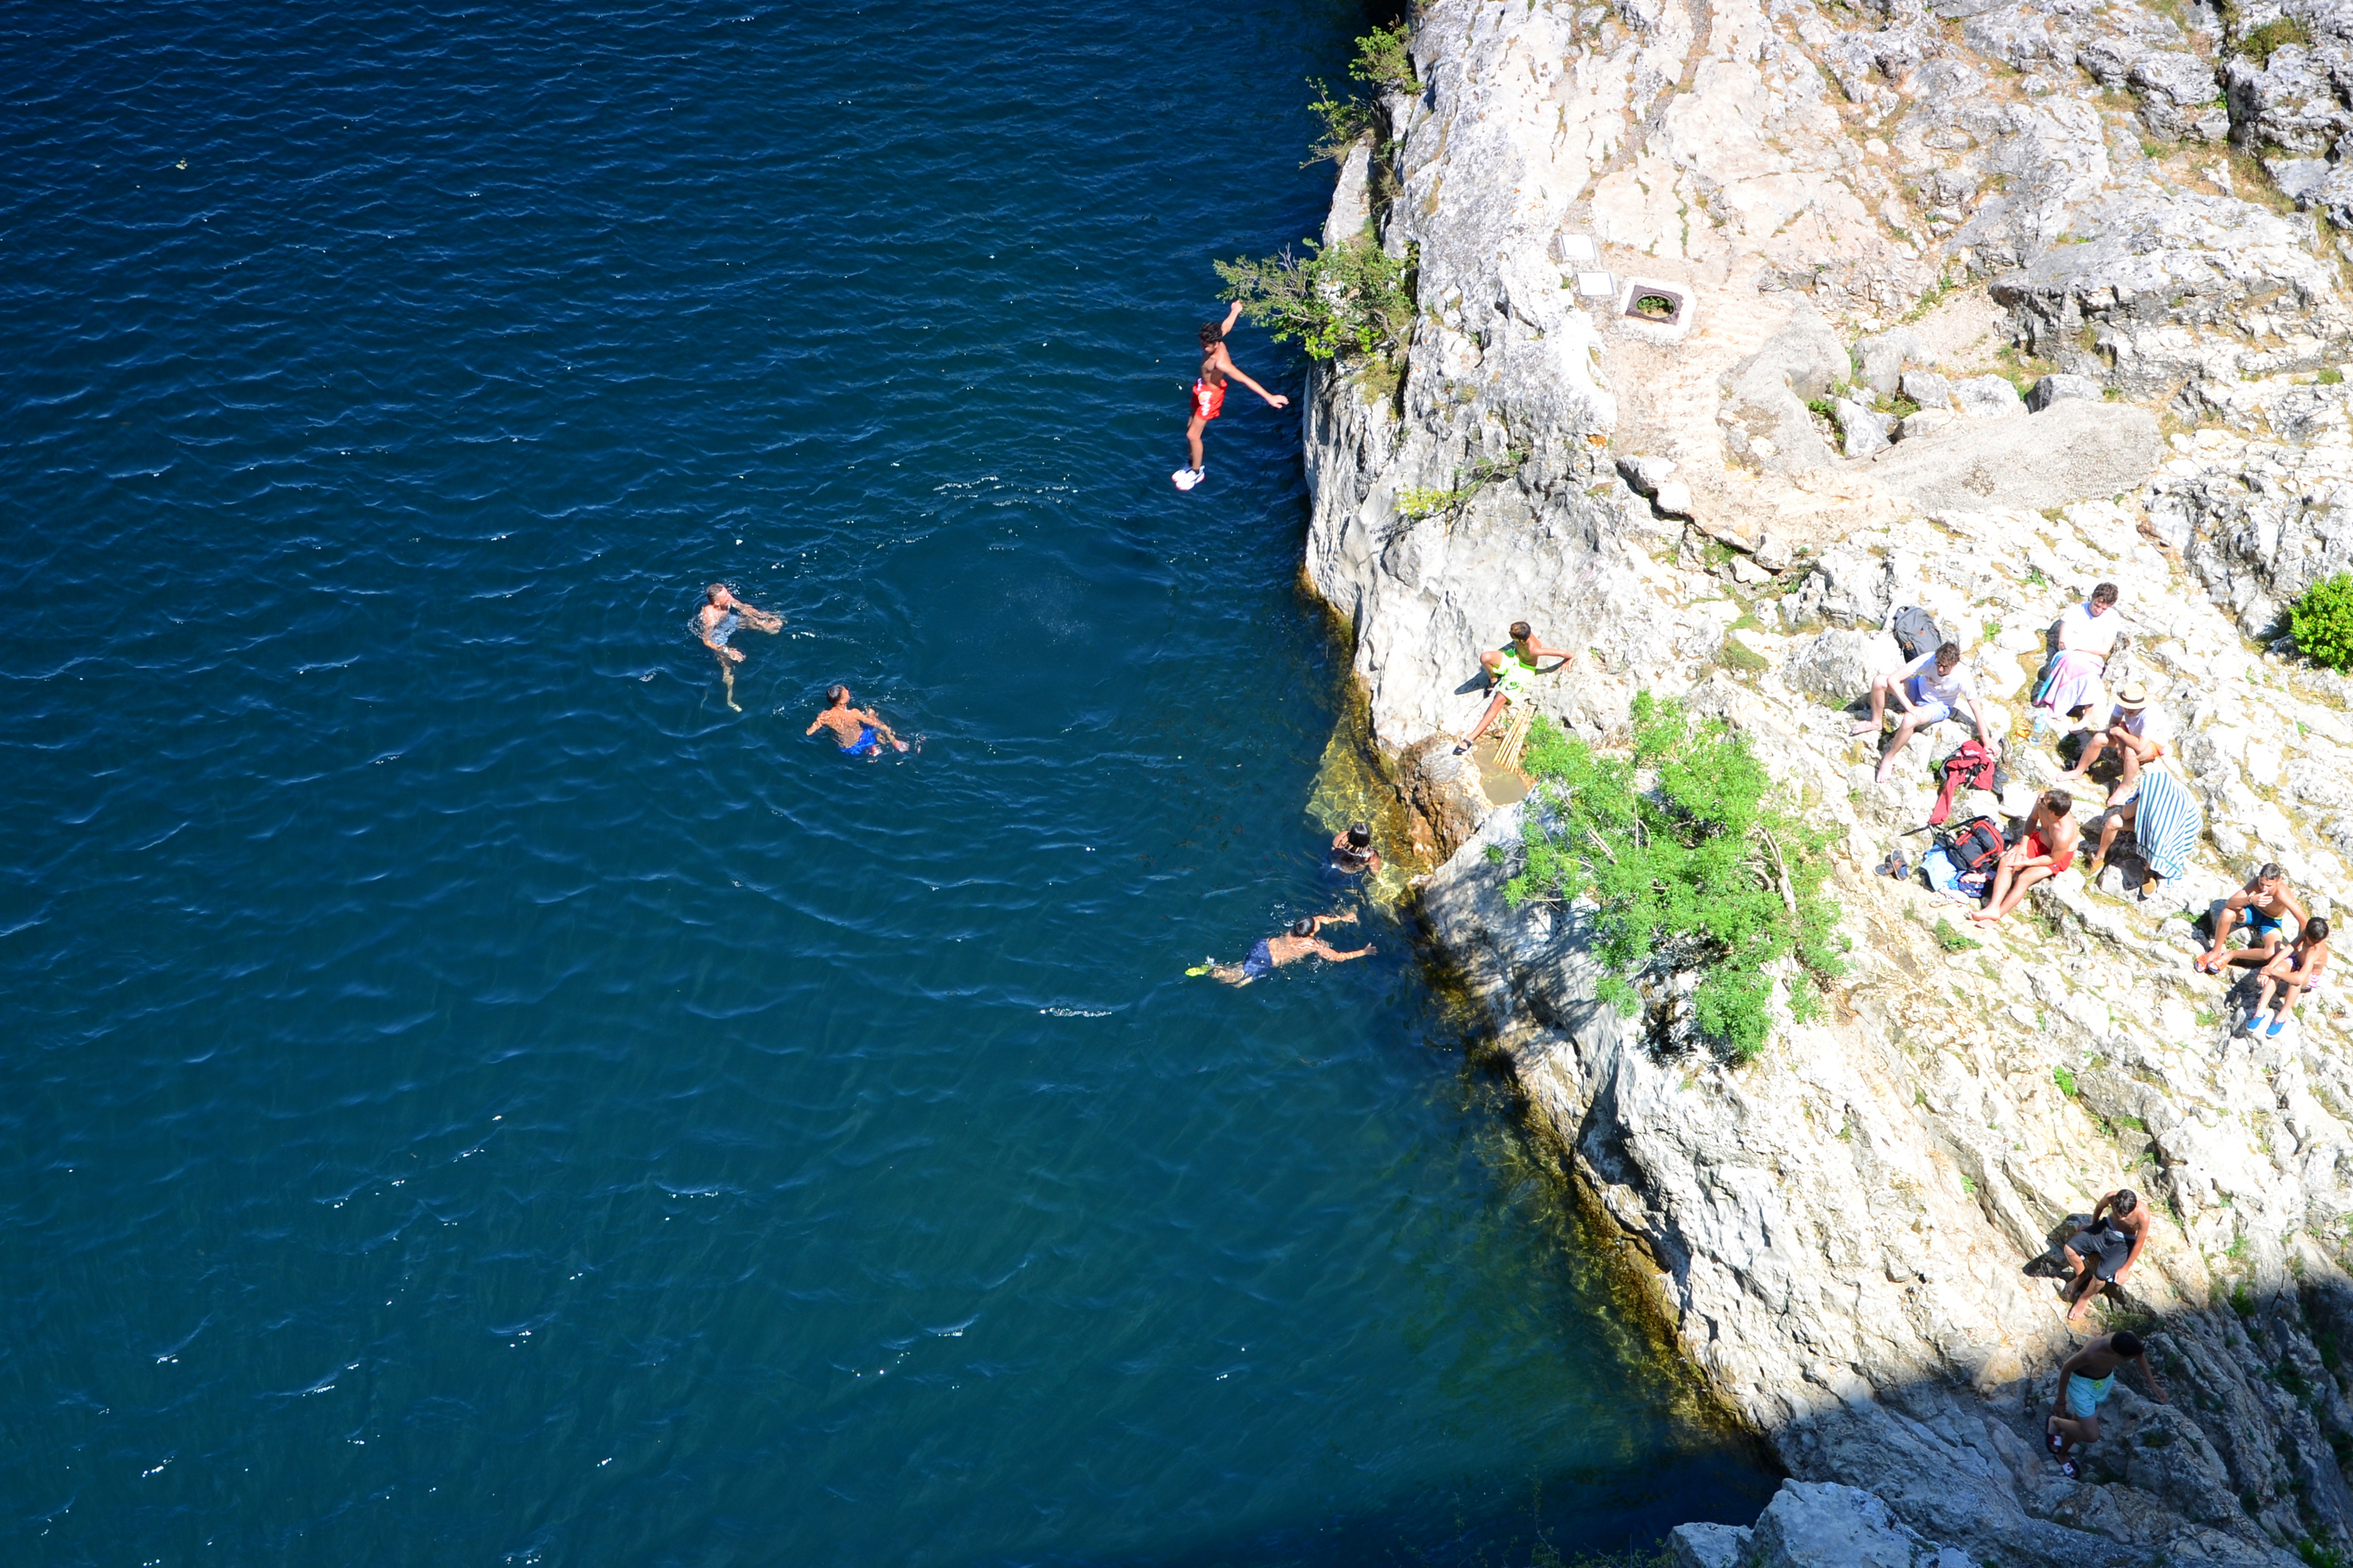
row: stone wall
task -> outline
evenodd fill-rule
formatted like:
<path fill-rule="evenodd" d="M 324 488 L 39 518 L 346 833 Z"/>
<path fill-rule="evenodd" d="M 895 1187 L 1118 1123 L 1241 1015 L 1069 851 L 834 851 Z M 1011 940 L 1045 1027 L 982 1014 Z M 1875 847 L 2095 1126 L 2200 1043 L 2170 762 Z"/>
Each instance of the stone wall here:
<path fill-rule="evenodd" d="M 2281 605 L 2353 551 L 2344 300 L 2326 155 L 2260 166 L 2230 152 L 2341 119 L 2325 16 L 2258 68 L 2215 13 L 2042 3 L 1821 8 L 1803 0 L 1622 0 L 1618 6 L 1431 0 L 1414 35 L 1422 90 L 1382 105 L 1387 179 L 1369 178 L 1370 146 L 1345 169 L 1326 239 L 1361 235 L 1419 261 L 1419 321 L 1395 392 L 1369 397 L 1355 366 L 1319 373 L 1306 405 L 1310 581 L 1352 625 L 1375 737 L 1449 858 L 1422 890 L 1424 920 L 1512 1064 L 1529 1110 L 1644 1256 L 1683 1350 L 1802 1479 L 1868 1488 L 1914 1535 L 1993 1563 L 2288 1563 L 2301 1542 L 2353 1551 L 2353 1416 L 2335 1346 L 2353 1327 L 2353 1061 L 2340 993 L 2272 1041 L 2233 1037 L 2223 984 L 2191 973 L 2192 920 L 2259 859 L 2280 860 L 2316 912 L 2342 912 L 2353 843 L 2353 731 L 2345 687 L 2270 642 Z M 1578 657 L 1537 685 L 1541 710 L 1601 745 L 1617 742 L 1636 690 L 1675 695 L 1733 721 L 1814 819 L 1836 828 L 1852 966 L 1825 1022 L 1788 1028 L 1752 1066 L 1666 1047 L 1599 1004 L 1579 914 L 1502 900 L 1525 807 L 1494 808 L 1453 741 L 1484 705 L 1475 657 L 1521 617 Z M 1964 646 L 1998 732 L 2011 732 L 2052 620 L 2099 580 L 2118 583 L 2128 645 L 2110 674 L 2149 685 L 2179 730 L 2173 763 L 2209 816 L 2193 873 L 2145 900 L 2137 860 L 2054 879 L 2018 919 L 1958 948 L 1959 906 L 1870 870 L 1925 820 L 1936 735 L 1884 786 L 1842 709 L 1893 657 L 1890 611 L 1922 605 Z M 2128 1183 L 2158 1202 L 2158 1237 L 2108 1318 L 2147 1329 L 2173 1403 L 2121 1391 L 2080 1482 L 2062 1478 L 2039 1446 L 2055 1363 L 2073 1345 L 2049 1279 L 2024 1271 L 2067 1215 Z M 1395 498 L 1492 471 L 1464 505 L 1415 521 Z M 2052 783 L 2060 764 L 2018 726 L 2008 763 L 2022 782 Z M 1668 325 L 1623 314 L 1640 288 L 1683 300 Z"/>

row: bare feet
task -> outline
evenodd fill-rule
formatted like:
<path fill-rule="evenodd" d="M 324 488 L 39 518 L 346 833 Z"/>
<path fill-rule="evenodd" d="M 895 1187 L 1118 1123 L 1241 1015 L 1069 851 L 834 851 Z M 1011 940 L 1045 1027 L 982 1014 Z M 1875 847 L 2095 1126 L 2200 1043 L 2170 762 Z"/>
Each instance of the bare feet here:
<path fill-rule="evenodd" d="M 1878 721 L 1856 723 L 1851 731 L 1851 738 L 1861 738 L 1879 733 L 1883 728 L 1883 724 Z"/>

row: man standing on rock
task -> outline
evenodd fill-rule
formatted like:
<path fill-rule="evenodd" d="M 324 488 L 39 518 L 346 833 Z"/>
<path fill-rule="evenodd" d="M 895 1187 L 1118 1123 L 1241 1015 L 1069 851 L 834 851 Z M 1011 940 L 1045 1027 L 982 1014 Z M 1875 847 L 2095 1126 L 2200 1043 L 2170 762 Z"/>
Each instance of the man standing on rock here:
<path fill-rule="evenodd" d="M 2070 1305 L 2065 1320 L 2072 1326 L 2078 1322 L 2098 1289 L 2109 1283 L 2123 1283 L 2128 1277 L 2149 1237 L 2149 1215 L 2133 1190 L 2122 1189 L 2102 1197 L 2086 1226 L 2063 1245 L 2063 1253 L 2078 1272 L 2064 1294 Z"/>
<path fill-rule="evenodd" d="M 2102 1433 L 2097 1411 L 2112 1391 L 2119 1369 L 2128 1363 L 2137 1365 L 2155 1401 L 2170 1403 L 2146 1356 L 2146 1346 L 2135 1332 L 2124 1331 L 2097 1339 L 2063 1363 L 2058 1372 L 2059 1391 L 2053 1412 L 2046 1420 L 2046 1446 L 2058 1461 L 2062 1474 L 2073 1480 L 2079 1474 L 2074 1450 L 2099 1438 Z"/>

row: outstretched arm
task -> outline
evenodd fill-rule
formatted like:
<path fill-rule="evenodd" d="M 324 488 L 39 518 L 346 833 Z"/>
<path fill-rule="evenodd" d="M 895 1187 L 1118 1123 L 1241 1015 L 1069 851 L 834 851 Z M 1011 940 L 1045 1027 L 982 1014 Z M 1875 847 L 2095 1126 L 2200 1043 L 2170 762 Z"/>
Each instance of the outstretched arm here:
<path fill-rule="evenodd" d="M 1326 959 L 1335 962 L 1343 962 L 1370 955 L 1375 949 L 1369 944 L 1363 948 L 1349 952 L 1341 952 L 1318 939 L 1313 941 L 1312 945 L 1314 951 Z"/>
<path fill-rule="evenodd" d="M 1287 406 L 1288 396 L 1270 393 L 1235 365 L 1224 345 L 1219 343 L 1217 353 L 1219 367 L 1233 379 L 1239 381 L 1259 395 L 1271 405 L 1278 407 Z"/>
<path fill-rule="evenodd" d="M 2134 1358 L 2134 1364 L 2138 1367 L 2155 1399 L 2160 1403 L 2169 1403 L 2169 1398 L 2156 1376 L 2153 1367 L 2145 1351 L 2142 1354 Z"/>
<path fill-rule="evenodd" d="M 825 723 L 824 718 L 821 714 L 818 719 L 812 721 L 805 731 L 805 735 L 814 735 Z"/>
<path fill-rule="evenodd" d="M 898 744 L 898 738 L 889 725 L 876 713 L 871 710 L 861 710 L 858 716 L 862 723 L 871 726 L 886 740 L 894 744 Z"/>
<path fill-rule="evenodd" d="M 1220 329 L 1220 339 L 1231 332 L 1241 316 L 1243 310 L 1243 303 L 1238 300 L 1233 301 Z"/>

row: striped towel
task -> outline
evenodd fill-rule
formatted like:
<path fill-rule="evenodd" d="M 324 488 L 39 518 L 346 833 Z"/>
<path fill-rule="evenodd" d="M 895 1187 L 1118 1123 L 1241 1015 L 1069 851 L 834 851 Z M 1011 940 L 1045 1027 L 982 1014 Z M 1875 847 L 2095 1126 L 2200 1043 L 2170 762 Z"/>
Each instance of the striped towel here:
<path fill-rule="evenodd" d="M 2171 882 L 2184 874 L 2203 829 L 2203 813 L 2186 785 L 2168 771 L 2154 767 L 2140 774 L 2134 834 L 2143 858 L 2158 876 Z"/>

